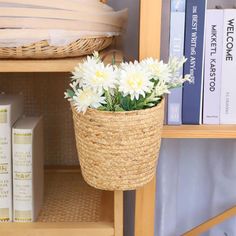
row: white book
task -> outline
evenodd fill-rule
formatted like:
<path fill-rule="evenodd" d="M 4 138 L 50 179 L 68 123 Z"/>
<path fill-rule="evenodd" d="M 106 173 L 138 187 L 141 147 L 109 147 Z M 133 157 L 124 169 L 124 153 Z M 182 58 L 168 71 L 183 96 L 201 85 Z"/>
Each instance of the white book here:
<path fill-rule="evenodd" d="M 0 97 L 0 222 L 7 222 L 12 221 L 12 173 L 11 168 L 12 170 L 12 164 L 11 159 L 12 161 L 11 150 L 11 130 L 13 125 L 18 118 L 22 115 L 23 111 L 23 97 L 19 95 L 13 96 L 1 94 Z"/>
<path fill-rule="evenodd" d="M 223 36 L 223 31 L 224 11 L 221 9 L 215 10 L 217 9 L 208 9 L 206 15 L 205 40 L 205 61 L 204 84 L 204 91 L 203 114 L 203 124 L 220 124 L 220 105 L 221 101 L 220 97 L 221 89 L 222 65 L 222 58 Z"/>
<path fill-rule="evenodd" d="M 236 124 L 236 107 L 235 103 L 236 99 L 236 27 L 235 29 L 236 23 L 236 9 L 226 9 L 224 10 L 223 43 L 222 68 L 222 72 L 221 95 L 221 105 L 220 124 Z"/>
<path fill-rule="evenodd" d="M 171 14 L 170 35 L 169 56 L 172 57 L 182 58 L 184 55 L 185 21 L 185 9 L 186 1 L 184 0 L 171 0 Z M 168 96 L 168 119 L 167 123 L 170 125 L 181 125 L 182 123 L 182 88 L 177 88 L 172 90 L 170 94 Z M 184 76 L 183 75 L 183 69 L 181 68 L 178 72 L 178 77 Z"/>
<path fill-rule="evenodd" d="M 36 221 L 41 208 L 43 203 L 43 185 L 44 173 L 43 169 L 44 164 L 43 145 L 43 125 L 42 118 L 36 117 L 26 117 L 28 118 L 23 118 L 17 121 L 12 131 L 13 155 L 13 218 L 14 222 L 32 222 Z"/>

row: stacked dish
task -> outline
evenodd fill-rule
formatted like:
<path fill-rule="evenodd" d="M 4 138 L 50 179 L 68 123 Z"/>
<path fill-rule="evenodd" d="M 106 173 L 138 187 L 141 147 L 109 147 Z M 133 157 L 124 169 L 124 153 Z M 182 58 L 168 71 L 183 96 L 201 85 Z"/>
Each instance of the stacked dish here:
<path fill-rule="evenodd" d="M 99 51 L 109 46 L 112 42 L 113 37 L 119 35 L 122 31 L 125 25 L 127 18 L 127 10 L 115 11 L 107 5 L 97 0 L 7 0 L 0 0 L 0 58 L 54 58 L 73 57 L 80 56 L 92 53 L 94 50 Z"/>

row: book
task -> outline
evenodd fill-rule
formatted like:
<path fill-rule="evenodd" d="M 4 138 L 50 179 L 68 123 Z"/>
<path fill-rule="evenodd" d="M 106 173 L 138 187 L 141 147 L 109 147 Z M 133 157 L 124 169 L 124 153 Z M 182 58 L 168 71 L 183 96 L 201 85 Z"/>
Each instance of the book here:
<path fill-rule="evenodd" d="M 23 97 L 19 95 L 14 96 L 2 94 L 0 96 L 0 222 L 8 222 L 12 221 L 12 170 L 11 172 L 12 167 L 11 138 L 11 130 L 13 125 L 16 121 L 23 113 Z"/>
<path fill-rule="evenodd" d="M 223 38 L 223 44 L 222 67 L 222 72 L 221 95 L 221 101 L 220 124 L 236 124 L 236 108 L 235 104 L 236 96 L 236 84 L 235 80 L 236 74 L 235 66 L 236 60 L 236 47 L 235 43 L 236 37 L 236 30 L 235 26 L 236 20 L 236 9 L 224 9 Z"/>
<path fill-rule="evenodd" d="M 171 0 L 171 14 L 170 33 L 170 37 L 169 56 L 171 57 L 175 57 L 182 58 L 184 55 L 184 37 L 185 31 L 185 0 Z M 168 116 L 167 123 L 170 125 L 178 125 L 182 124 L 182 88 L 177 88 L 172 90 L 168 97 Z M 178 76 L 183 76 L 183 69 L 180 69 Z"/>
<path fill-rule="evenodd" d="M 162 6 L 162 15 L 161 32 L 161 46 L 160 50 L 161 60 L 162 60 L 166 63 L 168 63 L 169 57 L 169 52 L 170 34 L 170 30 L 166 30 L 170 28 L 170 16 L 171 0 L 164 0 Z"/>
<path fill-rule="evenodd" d="M 193 83 L 185 83 L 183 89 L 183 93 L 182 116 L 183 124 L 202 124 L 202 109 L 203 87 L 203 79 L 204 51 L 204 36 L 205 20 L 206 0 L 198 1 L 200 0 L 188 0 L 186 3 L 186 19 L 185 42 L 185 57 L 188 59 L 184 66 L 184 74 L 190 74 L 190 77 Z"/>
<path fill-rule="evenodd" d="M 165 62 L 166 63 L 168 63 L 169 57 L 169 47 L 170 35 L 170 31 L 165 29 L 169 29 L 170 27 L 170 8 L 171 0 L 164 0 L 162 6 L 162 13 L 161 34 L 161 43 L 160 54 L 161 60 Z M 164 120 L 164 124 L 167 124 L 168 112 L 168 96 L 165 96 L 165 103 Z"/>
<path fill-rule="evenodd" d="M 223 9 L 209 9 L 206 14 L 205 43 L 205 62 L 204 85 L 204 91 L 203 114 L 203 124 L 220 124 L 220 106 L 221 101 L 220 97 L 221 89 L 222 64 L 222 58 L 223 36 L 223 27 L 224 13 Z"/>
<path fill-rule="evenodd" d="M 43 147 L 43 124 L 42 117 L 26 117 L 17 121 L 12 131 L 13 161 L 13 218 L 14 222 L 34 222 L 37 218 L 43 203 L 44 162 Z"/>

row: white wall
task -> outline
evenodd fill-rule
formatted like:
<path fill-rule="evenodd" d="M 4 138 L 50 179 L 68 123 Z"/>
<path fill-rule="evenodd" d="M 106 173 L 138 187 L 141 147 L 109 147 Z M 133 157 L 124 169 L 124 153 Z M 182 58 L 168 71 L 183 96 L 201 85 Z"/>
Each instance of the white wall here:
<path fill-rule="evenodd" d="M 129 60 L 138 59 L 139 47 L 139 0 L 108 0 L 108 4 L 112 6 L 114 9 L 119 10 L 126 8 L 128 8 L 129 12 L 129 16 L 127 28 L 126 32 L 123 35 L 123 51 L 124 49 L 126 59 L 131 59 Z"/>

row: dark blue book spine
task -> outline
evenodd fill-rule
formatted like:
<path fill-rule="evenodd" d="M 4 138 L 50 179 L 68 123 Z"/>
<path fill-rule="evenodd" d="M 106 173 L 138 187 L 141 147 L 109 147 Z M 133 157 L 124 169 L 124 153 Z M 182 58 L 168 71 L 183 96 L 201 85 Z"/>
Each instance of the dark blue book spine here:
<path fill-rule="evenodd" d="M 182 114 L 183 124 L 202 124 L 202 105 L 203 89 L 203 85 L 204 45 L 204 38 L 205 18 L 206 4 L 206 0 L 186 0 L 186 18 L 185 41 L 185 47 L 184 51 L 185 53 L 185 57 L 188 59 L 184 67 L 184 74 L 190 74 L 192 80 L 191 84 L 187 83 L 184 85 L 183 92 L 183 99 Z"/>

